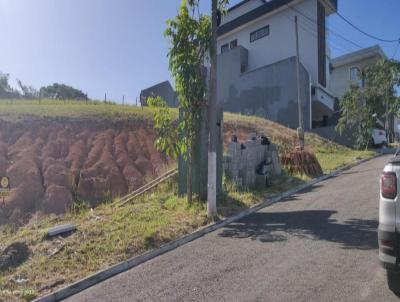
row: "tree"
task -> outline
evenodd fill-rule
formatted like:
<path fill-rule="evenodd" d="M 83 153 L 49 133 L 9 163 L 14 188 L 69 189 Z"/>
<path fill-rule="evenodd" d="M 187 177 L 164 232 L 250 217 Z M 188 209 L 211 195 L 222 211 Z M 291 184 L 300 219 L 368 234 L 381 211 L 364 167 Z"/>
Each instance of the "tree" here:
<path fill-rule="evenodd" d="M 381 117 L 385 119 L 386 123 L 386 130 L 389 131 L 388 122 L 391 115 L 398 115 L 400 107 L 399 98 L 395 96 L 395 88 L 400 85 L 400 63 L 394 60 L 381 60 L 373 66 L 363 71 L 362 76 L 362 81 L 365 87 L 361 87 L 352 85 L 340 101 L 340 108 L 341 114 L 337 128 L 340 133 L 343 133 L 345 129 L 351 129 L 354 133 L 356 137 L 356 147 L 361 148 L 366 148 L 371 138 L 372 129 L 376 127 L 376 117 Z"/>
<path fill-rule="evenodd" d="M 188 164 L 187 183 L 188 190 L 187 194 L 188 202 L 192 203 L 192 176 L 194 145 L 197 132 L 197 127 L 203 110 L 207 104 L 206 97 L 207 88 L 206 81 L 206 70 L 204 66 L 209 57 L 209 53 L 211 44 L 211 25 L 209 16 L 204 15 L 199 12 L 198 5 L 198 1 L 189 0 L 182 0 L 178 15 L 173 19 L 167 21 L 167 28 L 164 35 L 170 40 L 171 46 L 168 53 L 169 61 L 169 68 L 174 79 L 176 88 L 179 98 L 180 121 L 178 126 L 178 130 L 181 134 L 181 147 L 179 150 L 184 157 Z"/>
<path fill-rule="evenodd" d="M 176 130 L 176 126 L 173 119 L 170 108 L 168 107 L 166 102 L 161 97 L 157 96 L 158 97 L 148 97 L 146 101 L 149 108 L 154 109 L 154 128 L 157 133 L 157 138 L 155 142 L 155 146 L 158 151 L 164 152 L 168 156 L 175 159 L 181 154 L 182 145 L 178 137 L 179 133 Z"/>
<path fill-rule="evenodd" d="M 20 98 L 20 94 L 10 86 L 9 81 L 9 74 L 1 73 L 0 71 L 0 98 Z"/>
<path fill-rule="evenodd" d="M 18 85 L 20 88 L 22 92 L 22 97 L 28 99 L 33 99 L 38 98 L 39 94 L 39 93 L 36 89 L 31 86 L 24 85 L 21 81 L 21 80 L 18 79 L 17 81 Z"/>
<path fill-rule="evenodd" d="M 67 99 L 82 100 L 88 100 L 88 98 L 86 94 L 85 94 L 80 90 L 74 88 L 70 86 L 64 84 L 54 83 L 54 84 L 46 87 L 42 87 L 40 90 L 40 96 L 44 98 L 57 99 L 63 100 Z"/>

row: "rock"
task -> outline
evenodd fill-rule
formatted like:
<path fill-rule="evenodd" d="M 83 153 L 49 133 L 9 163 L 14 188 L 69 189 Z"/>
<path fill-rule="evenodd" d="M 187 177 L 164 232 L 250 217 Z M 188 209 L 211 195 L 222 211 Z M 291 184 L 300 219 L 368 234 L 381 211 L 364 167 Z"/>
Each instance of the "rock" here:
<path fill-rule="evenodd" d="M 0 255 L 0 271 L 3 271 L 18 266 L 28 259 L 30 252 L 29 248 L 28 247 L 25 243 L 20 242 L 16 242 L 7 247 Z"/>

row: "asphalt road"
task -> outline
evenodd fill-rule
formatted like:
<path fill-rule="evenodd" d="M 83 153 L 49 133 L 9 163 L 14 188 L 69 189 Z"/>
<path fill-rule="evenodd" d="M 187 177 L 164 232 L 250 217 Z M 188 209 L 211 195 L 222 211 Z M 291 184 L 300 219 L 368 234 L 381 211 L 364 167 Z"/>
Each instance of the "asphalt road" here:
<path fill-rule="evenodd" d="M 385 156 L 372 160 L 316 185 L 312 188 L 274 205 L 264 209 L 238 222 L 221 229 L 104 282 L 68 299 L 69 302 L 92 301 L 283 301 L 381 301 L 387 302 L 400 300 L 387 289 L 385 272 L 379 265 L 378 258 L 376 229 L 378 224 L 378 181 L 380 173 L 389 156 Z"/>

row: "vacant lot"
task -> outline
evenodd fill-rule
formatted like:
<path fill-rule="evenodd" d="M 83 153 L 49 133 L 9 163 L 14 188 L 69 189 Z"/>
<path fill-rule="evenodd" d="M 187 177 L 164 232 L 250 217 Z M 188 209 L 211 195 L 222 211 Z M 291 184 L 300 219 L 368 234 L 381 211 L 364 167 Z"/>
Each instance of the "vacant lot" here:
<path fill-rule="evenodd" d="M 143 154 L 140 162 L 153 163 L 155 158 L 160 159 L 157 166 L 141 165 L 150 170 L 161 169 L 163 163 L 173 165 L 156 152 L 151 144 L 154 134 L 152 128 L 152 110 L 111 104 L 41 101 L 0 101 L 0 122 L 8 132 L 0 136 L 4 146 L 3 150 L 7 171 L 19 162 L 24 167 L 23 159 L 33 164 L 33 169 L 40 175 L 55 164 L 64 169 L 55 169 L 54 174 L 48 181 L 42 176 L 33 188 L 42 187 L 37 197 L 37 202 L 20 214 L 25 224 L 8 223 L 0 228 L 0 251 L 12 242 L 23 241 L 29 246 L 31 252 L 30 259 L 17 268 L 2 272 L 0 276 L 0 299 L 28 300 L 63 286 L 104 268 L 167 242 L 207 224 L 204 204 L 195 203 L 189 206 L 185 199 L 176 198 L 177 187 L 176 181 L 172 179 L 124 207 L 116 207 L 111 203 L 119 194 L 108 193 L 102 204 L 98 205 L 98 200 L 74 199 L 64 215 L 45 214 L 43 200 L 50 185 L 67 188 L 72 195 L 79 193 L 79 182 L 69 188 L 65 182 L 74 165 L 83 179 L 102 180 L 106 188 L 113 189 L 112 182 L 117 177 L 107 178 L 108 173 L 112 172 L 123 176 L 121 182 L 128 183 L 123 170 L 127 162 L 137 164 L 138 154 Z M 263 119 L 232 114 L 225 114 L 224 131 L 226 143 L 234 133 L 244 141 L 251 132 L 264 133 L 277 145 L 281 153 L 294 150 L 296 131 Z M 260 202 L 263 198 L 297 185 L 306 180 L 303 176 L 285 174 L 273 187 L 260 191 L 241 190 L 227 180 L 224 184 L 226 194 L 219 204 L 220 215 L 224 217 Z M 358 159 L 371 156 L 372 152 L 356 151 L 334 144 L 315 135 L 306 134 L 306 147 L 315 152 L 325 172 L 330 171 Z M 48 227 L 72 221 L 78 225 L 78 231 L 68 237 L 49 240 L 44 236 Z M 136 136 L 136 147 L 128 148 L 129 140 L 121 140 L 123 131 L 130 133 L 143 132 L 141 137 Z M 81 162 L 72 160 L 76 154 L 72 147 L 80 141 L 83 148 L 89 149 L 80 158 Z M 41 124 L 50 130 L 39 135 L 36 131 Z M 26 173 L 19 173 L 21 189 L 28 180 L 23 177 Z M 141 184 L 122 187 L 125 193 Z M 61 144 L 54 144 L 54 151 L 48 144 L 59 139 Z M 141 175 L 143 183 L 146 174 L 145 170 Z M 65 183 L 52 183 L 54 179 Z M 4 290 L 13 290 L 14 295 Z M 92 174 L 97 171 L 99 178 Z M 120 149 L 116 148 L 120 140 Z M 34 153 L 25 153 L 29 149 Z M 47 146 L 47 153 L 42 147 Z M 13 131 L 18 133 L 10 136 Z M 57 149 L 61 145 L 65 147 Z"/>

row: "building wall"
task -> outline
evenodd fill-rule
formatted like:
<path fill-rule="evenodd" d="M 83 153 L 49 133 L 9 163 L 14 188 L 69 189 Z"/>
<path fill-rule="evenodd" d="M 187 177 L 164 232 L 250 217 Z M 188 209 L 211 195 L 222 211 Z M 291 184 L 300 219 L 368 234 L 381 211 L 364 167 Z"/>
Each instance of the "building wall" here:
<path fill-rule="evenodd" d="M 355 85 L 359 82 L 350 81 L 350 68 L 354 67 L 358 67 L 361 71 L 367 67 L 372 66 L 381 58 L 377 56 L 373 56 L 366 59 L 359 60 L 354 62 L 337 67 L 333 68 L 332 72 L 330 76 L 330 89 L 335 96 L 339 98 L 343 97 L 343 96 L 353 83 Z"/>
<path fill-rule="evenodd" d="M 153 86 L 148 88 L 141 91 L 140 95 L 140 99 L 142 106 L 147 106 L 147 105 L 146 101 L 149 96 L 155 97 L 159 96 L 163 98 L 169 107 L 178 107 L 178 98 L 170 83 L 166 81 Z"/>
<path fill-rule="evenodd" d="M 220 37 L 218 41 L 218 52 L 221 52 L 221 46 L 233 40 L 238 39 L 238 44 L 248 49 L 248 71 L 254 70 L 261 67 L 292 57 L 296 55 L 296 46 L 294 17 L 297 13 L 299 22 L 299 37 L 300 61 L 311 75 L 311 79 L 314 84 L 318 82 L 318 60 L 317 25 L 300 14 L 291 9 L 284 7 L 285 8 L 273 12 Z M 305 0 L 296 4 L 294 8 L 313 20 L 317 20 L 317 0 Z M 250 33 L 266 25 L 270 26 L 270 34 L 263 38 L 250 44 Z"/>
<path fill-rule="evenodd" d="M 298 112 L 295 65 L 295 57 L 288 58 L 279 62 L 256 69 L 245 72 L 241 72 L 246 65 L 247 50 L 242 47 L 238 47 L 230 51 L 219 55 L 218 60 L 217 91 L 217 97 L 218 101 L 223 107 L 224 111 L 234 112 L 266 118 L 292 128 L 298 128 Z M 304 115 L 304 129 L 308 131 L 310 124 L 310 96 L 309 75 L 304 67 L 301 65 L 300 72 L 301 95 Z"/>

